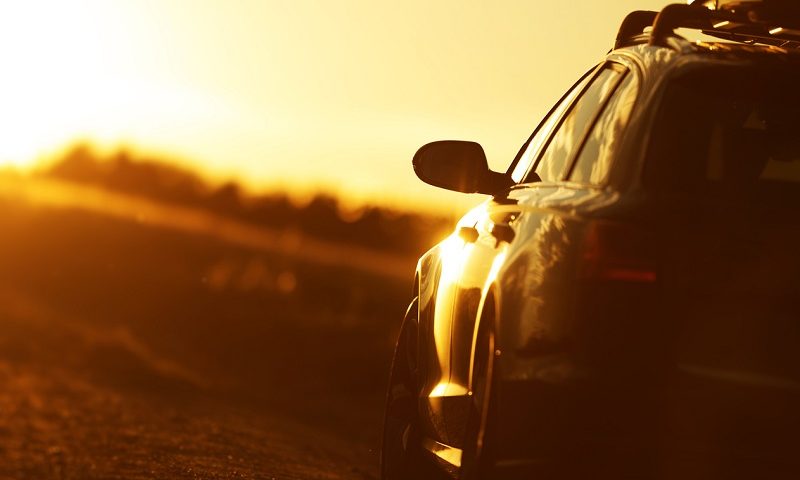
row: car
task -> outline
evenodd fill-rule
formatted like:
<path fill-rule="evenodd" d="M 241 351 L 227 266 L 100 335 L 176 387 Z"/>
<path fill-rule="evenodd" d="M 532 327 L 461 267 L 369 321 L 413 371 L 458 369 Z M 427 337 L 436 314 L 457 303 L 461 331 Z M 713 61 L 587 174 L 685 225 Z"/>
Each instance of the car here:
<path fill-rule="evenodd" d="M 504 173 L 491 171 L 479 143 L 449 140 L 426 144 L 413 157 L 413 169 L 423 182 L 458 192 L 485 194 L 488 199 L 461 218 L 452 234 L 418 259 L 410 304 L 399 331 L 389 380 L 383 434 L 381 477 L 386 480 L 429 478 L 678 478 L 800 478 L 800 117 L 800 13 L 795 3 L 765 0 L 761 2 L 699 2 L 670 5 L 659 12 L 637 11 L 625 18 L 609 55 L 575 82 L 538 125 Z"/>

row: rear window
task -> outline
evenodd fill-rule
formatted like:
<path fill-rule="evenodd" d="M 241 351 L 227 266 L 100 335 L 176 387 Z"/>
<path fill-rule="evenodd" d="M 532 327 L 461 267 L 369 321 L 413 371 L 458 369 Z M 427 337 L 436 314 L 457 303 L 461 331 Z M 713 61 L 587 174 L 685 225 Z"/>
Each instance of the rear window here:
<path fill-rule="evenodd" d="M 645 172 L 646 183 L 670 191 L 707 195 L 763 191 L 767 189 L 800 191 L 800 70 L 783 66 L 779 68 L 710 67 L 683 75 L 668 86 L 654 129 Z"/>

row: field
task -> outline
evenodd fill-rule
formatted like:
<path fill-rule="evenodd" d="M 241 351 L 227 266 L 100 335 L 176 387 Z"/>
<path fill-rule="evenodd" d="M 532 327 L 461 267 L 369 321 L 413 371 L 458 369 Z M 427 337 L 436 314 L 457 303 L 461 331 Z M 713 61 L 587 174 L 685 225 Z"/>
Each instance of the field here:
<path fill-rule="evenodd" d="M 85 478 L 376 478 L 383 393 L 395 333 L 409 298 L 415 254 L 373 250 L 257 225 L 204 210 L 57 180 L 5 177 L 0 182 L 0 379 L 0 478 Z"/>

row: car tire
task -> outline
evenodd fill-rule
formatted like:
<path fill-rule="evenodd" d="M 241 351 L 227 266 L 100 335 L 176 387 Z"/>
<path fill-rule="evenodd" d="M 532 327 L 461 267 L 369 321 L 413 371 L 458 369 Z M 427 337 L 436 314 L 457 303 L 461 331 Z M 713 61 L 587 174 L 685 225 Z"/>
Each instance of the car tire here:
<path fill-rule="evenodd" d="M 432 478 L 431 467 L 424 459 L 420 440 L 418 405 L 419 384 L 418 379 L 418 300 L 416 297 L 408 307 L 400 332 L 393 358 L 385 408 L 381 455 L 381 480 L 423 480 Z"/>

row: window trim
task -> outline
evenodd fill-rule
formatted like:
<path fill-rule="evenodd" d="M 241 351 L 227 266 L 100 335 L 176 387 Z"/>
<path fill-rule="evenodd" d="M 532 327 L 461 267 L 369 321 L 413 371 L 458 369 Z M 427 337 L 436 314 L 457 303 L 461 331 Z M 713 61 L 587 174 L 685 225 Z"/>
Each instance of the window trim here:
<path fill-rule="evenodd" d="M 531 141 L 544 126 L 553 114 L 557 111 L 559 106 L 566 100 L 573 91 L 583 80 L 599 71 L 606 62 L 594 66 L 582 74 L 548 111 L 520 148 L 506 171 L 506 175 L 510 177 L 519 162 L 526 151 Z M 592 77 L 575 97 L 572 102 L 563 113 L 561 118 L 566 116 L 571 109 L 573 104 L 582 96 L 586 88 L 591 83 Z M 515 184 L 523 184 L 526 177 L 538 160 L 538 156 L 533 161 L 531 168 L 527 169 L 520 182 L 515 182 Z M 558 124 L 553 131 L 560 125 L 561 120 L 560 118 Z"/>
<path fill-rule="evenodd" d="M 618 61 L 610 60 L 606 60 L 597 66 L 591 78 L 579 93 L 561 117 L 551 133 L 545 140 L 543 147 L 519 184 L 530 184 L 539 182 L 526 181 L 530 174 L 537 169 L 544 154 L 550 145 L 552 140 L 558 132 L 566 119 L 572 112 L 577 104 L 582 99 L 586 92 L 594 83 L 602 72 L 608 67 L 621 73 L 607 97 L 590 121 L 588 127 L 587 132 L 591 131 L 600 115 L 603 111 L 608 101 L 613 95 L 623 79 L 628 75 L 631 69 Z M 563 182 L 568 178 L 572 171 L 577 153 L 581 151 L 588 135 L 584 133 L 580 140 L 577 150 L 571 154 L 571 158 L 567 159 L 566 164 L 568 167 L 559 179 L 553 182 Z"/>
<path fill-rule="evenodd" d="M 620 87 L 629 76 L 634 74 L 631 69 L 617 62 L 612 62 L 623 67 L 624 69 L 623 73 L 613 87 L 612 91 L 604 101 L 592 120 L 590 126 L 584 134 L 581 140 L 578 148 L 570 160 L 569 167 L 561 181 L 569 181 L 579 158 L 589 138 L 593 132 L 599 120 L 605 112 L 615 94 L 618 92 Z M 589 182 L 573 182 L 582 185 L 599 185 Z M 636 94 L 638 97 L 638 87 Z"/>

